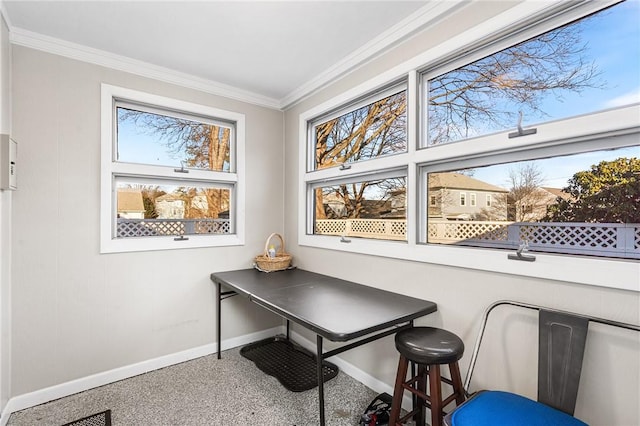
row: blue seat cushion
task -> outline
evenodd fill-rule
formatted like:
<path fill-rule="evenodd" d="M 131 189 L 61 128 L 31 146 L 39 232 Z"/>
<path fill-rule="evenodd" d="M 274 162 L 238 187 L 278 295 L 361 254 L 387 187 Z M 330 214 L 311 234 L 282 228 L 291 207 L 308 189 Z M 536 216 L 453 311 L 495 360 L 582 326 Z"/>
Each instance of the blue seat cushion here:
<path fill-rule="evenodd" d="M 479 393 L 459 407 L 450 415 L 451 426 L 582 426 L 586 426 L 585 423 L 561 411 L 519 395 L 500 391 L 484 391 Z"/>

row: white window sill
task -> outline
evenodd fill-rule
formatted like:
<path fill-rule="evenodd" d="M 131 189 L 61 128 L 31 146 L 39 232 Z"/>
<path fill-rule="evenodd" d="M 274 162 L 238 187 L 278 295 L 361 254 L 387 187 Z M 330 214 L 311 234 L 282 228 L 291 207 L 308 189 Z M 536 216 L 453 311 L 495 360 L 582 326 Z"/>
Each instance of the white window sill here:
<path fill-rule="evenodd" d="M 219 247 L 244 245 L 244 239 L 236 235 L 223 235 L 209 236 L 187 235 L 185 240 L 174 240 L 175 236 L 165 237 L 147 237 L 119 239 L 102 239 L 100 254 L 127 252 L 148 251 L 181 249 L 211 247 Z"/>
<path fill-rule="evenodd" d="M 450 247 L 434 245 L 411 245 L 405 242 L 380 241 L 352 238 L 350 243 L 342 243 L 339 236 L 300 235 L 299 240 L 300 245 L 341 251 L 457 267 L 528 277 L 561 281 L 579 284 L 599 286 L 609 288 L 640 292 L 640 262 L 633 260 L 572 256 L 534 252 L 527 253 L 536 257 L 534 262 L 509 260 L 507 256 L 515 251 L 465 247 Z"/>

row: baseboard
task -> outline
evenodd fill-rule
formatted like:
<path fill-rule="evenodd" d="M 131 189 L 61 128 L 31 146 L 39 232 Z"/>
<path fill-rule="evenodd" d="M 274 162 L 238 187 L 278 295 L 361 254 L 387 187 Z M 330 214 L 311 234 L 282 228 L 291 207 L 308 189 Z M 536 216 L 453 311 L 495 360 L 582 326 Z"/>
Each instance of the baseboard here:
<path fill-rule="evenodd" d="M 11 398 L 7 403 L 0 416 L 0 426 L 6 426 L 11 413 L 25 409 L 84 391 L 138 375 L 151 371 L 212 354 L 217 352 L 217 344 L 213 343 L 172 354 L 88 376 Z M 221 341 L 222 350 L 226 350 L 283 333 L 285 329 L 281 326 Z"/>

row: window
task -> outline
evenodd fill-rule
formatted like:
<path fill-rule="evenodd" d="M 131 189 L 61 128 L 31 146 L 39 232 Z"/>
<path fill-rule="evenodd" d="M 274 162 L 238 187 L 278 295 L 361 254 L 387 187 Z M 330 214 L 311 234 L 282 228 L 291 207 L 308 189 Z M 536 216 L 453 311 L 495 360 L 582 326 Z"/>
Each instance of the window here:
<path fill-rule="evenodd" d="M 300 115 L 300 136 L 308 141 L 307 150 L 301 150 L 301 199 L 299 243 L 304 245 L 536 277 L 638 290 L 639 263 L 625 260 L 640 258 L 640 219 L 630 215 L 639 201 L 640 75 L 640 31 L 635 20 L 640 4 L 631 1 L 572 4 L 561 2 L 551 8 L 532 3 L 512 7 L 502 29 L 495 29 L 495 22 L 478 25 L 471 40 L 467 34 L 448 41 L 307 112 Z M 356 110 L 352 105 L 363 97 L 370 99 L 386 82 L 406 76 L 406 143 L 378 157 L 367 156 L 352 162 L 341 159 L 322 169 L 317 163 L 316 125 Z M 399 186 L 404 182 L 406 236 L 401 243 L 370 238 L 355 238 L 342 241 L 338 237 L 314 233 L 319 188 L 329 193 L 337 184 L 375 180 L 390 172 Z M 541 261 L 526 266 L 507 258 L 507 254 L 525 242 Z M 601 173 L 616 176 L 616 181 L 593 178 L 601 198 L 586 190 L 585 175 Z M 616 270 L 616 284 L 602 270 Z M 588 215 L 598 210 L 598 219 Z M 570 241 L 560 235 L 571 233 Z"/>
<path fill-rule="evenodd" d="M 244 154 L 244 115 L 107 85 L 102 86 L 102 175 L 101 252 L 110 252 L 232 245 L 242 244 L 244 223 L 241 213 L 244 197 L 242 173 Z"/>
<path fill-rule="evenodd" d="M 314 187 L 315 194 L 314 198 L 316 215 L 314 222 L 314 233 L 318 235 L 339 235 L 345 237 L 356 237 L 393 240 L 406 240 L 406 205 L 405 200 L 406 178 L 400 175 L 395 177 L 383 178 L 325 186 Z"/>
<path fill-rule="evenodd" d="M 428 211 L 426 241 L 430 244 L 444 244 L 464 246 L 514 248 L 525 240 L 532 251 L 628 258 L 639 258 L 640 213 L 636 210 L 640 184 L 640 145 L 601 151 L 590 151 L 584 153 L 491 165 L 463 170 L 468 173 L 473 173 L 473 177 L 465 176 L 465 185 L 470 182 L 487 191 L 494 191 L 495 203 L 474 213 L 475 221 L 466 223 L 451 223 L 441 218 L 452 211 L 445 203 L 437 214 Z M 428 185 L 439 193 L 441 189 L 432 184 L 436 178 L 450 183 L 455 172 L 438 172 L 427 175 Z M 446 229 L 440 224 L 447 223 Z"/>
<path fill-rule="evenodd" d="M 608 8 L 541 33 L 483 56 L 481 50 L 476 54 L 479 58 L 473 61 L 463 58 L 451 62 L 445 72 L 431 71 L 423 74 L 424 99 L 427 118 L 422 146 L 431 146 L 476 138 L 472 143 L 482 143 L 479 137 L 515 128 L 518 122 L 527 123 L 556 120 L 591 113 L 603 109 L 637 102 L 639 56 L 637 15 L 639 11 L 637 2 L 626 1 Z M 634 46 L 630 52 L 625 49 L 631 42 Z"/>
<path fill-rule="evenodd" d="M 470 145 L 499 147 L 490 158 L 468 161 L 475 166 L 459 169 L 459 160 L 444 172 L 440 170 L 447 162 L 441 161 L 436 174 L 440 178 L 454 176 L 466 186 L 491 191 L 496 200 L 489 208 L 472 212 L 478 224 L 464 223 L 454 230 L 450 224 L 446 232 L 446 244 L 441 237 L 440 215 L 426 215 L 427 228 L 419 240 L 427 243 L 464 245 L 516 247 L 526 242 L 530 250 L 600 256 L 640 258 L 640 248 L 631 242 L 640 232 L 640 215 L 635 214 L 634 195 L 640 188 L 640 152 L 638 147 L 618 148 L 613 140 L 604 140 L 601 144 L 610 146 L 609 150 L 589 150 L 586 144 L 574 146 L 573 152 L 586 151 L 581 154 L 561 155 L 559 147 L 553 152 L 532 146 L 528 152 L 509 153 L 509 140 L 535 138 L 538 129 L 533 126 L 524 130 L 520 121 L 523 116 L 556 120 L 560 123 L 570 123 L 569 115 L 598 117 L 603 106 L 638 102 L 640 49 L 636 48 L 628 55 L 622 52 L 605 60 L 600 59 L 610 51 L 600 40 L 602 31 L 612 31 L 616 37 L 633 37 L 640 42 L 640 29 L 625 15 L 638 11 L 638 4 L 626 2 L 542 33 L 469 62 L 455 63 L 422 73 L 425 132 L 421 146 L 432 153 L 455 141 L 462 152 L 471 150 Z M 423 167 L 427 194 L 435 170 L 427 161 Z M 620 99 L 620 88 L 636 96 Z M 632 238 L 622 237 L 629 226 L 634 229 Z M 504 134 L 510 123 L 521 130 Z M 475 196 L 470 194 L 469 207 L 476 207 Z M 636 72 L 634 81 L 627 81 L 627 73 Z M 465 194 L 460 194 L 460 206 L 466 206 Z M 544 122 L 538 126 L 545 130 L 552 124 Z M 453 184 L 448 190 L 455 190 L 455 179 L 449 179 Z M 557 138 L 566 132 L 557 130 Z M 584 95 L 592 101 L 585 104 Z M 516 110 L 520 114 L 516 126 Z"/>
<path fill-rule="evenodd" d="M 307 134 L 312 144 L 308 161 L 310 170 L 303 175 L 306 182 L 305 194 L 312 207 L 305 215 L 305 233 L 318 236 L 340 236 L 343 242 L 355 238 L 406 241 L 406 209 L 407 174 L 406 167 L 397 167 L 395 156 L 407 152 L 406 95 L 406 84 L 402 83 L 381 88 L 366 96 L 334 111 L 310 120 Z"/>
<path fill-rule="evenodd" d="M 477 204 L 476 198 L 476 194 L 474 193 L 470 193 L 469 196 L 470 201 L 470 205 L 471 207 L 475 207 Z"/>

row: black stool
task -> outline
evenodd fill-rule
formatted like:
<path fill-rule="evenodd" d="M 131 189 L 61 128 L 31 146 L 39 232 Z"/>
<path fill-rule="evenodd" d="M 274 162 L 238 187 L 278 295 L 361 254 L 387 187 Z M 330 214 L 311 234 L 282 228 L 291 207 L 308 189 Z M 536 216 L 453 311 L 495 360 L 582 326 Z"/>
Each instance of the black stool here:
<path fill-rule="evenodd" d="M 395 384 L 389 426 L 397 426 L 402 424 L 412 417 L 415 417 L 417 425 L 425 425 L 424 406 L 429 407 L 431 411 L 431 426 L 442 426 L 443 408 L 455 400 L 457 406 L 466 400 L 458 364 L 458 360 L 462 357 L 464 350 L 464 345 L 461 339 L 454 334 L 445 330 L 431 327 L 412 327 L 397 333 L 395 337 L 395 344 L 400 356 Z M 412 411 L 400 419 L 401 408 L 404 390 L 410 391 L 413 395 L 413 407 Z M 418 372 L 416 376 L 406 381 L 409 360 L 413 365 L 418 364 Z M 453 386 L 453 393 L 443 400 L 441 382 Z M 440 376 L 440 366 L 444 364 L 448 363 L 451 379 Z M 429 382 L 429 394 L 425 393 L 427 377 Z"/>

